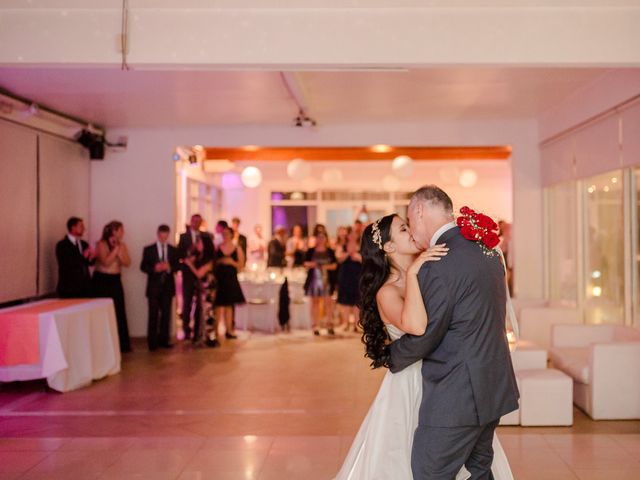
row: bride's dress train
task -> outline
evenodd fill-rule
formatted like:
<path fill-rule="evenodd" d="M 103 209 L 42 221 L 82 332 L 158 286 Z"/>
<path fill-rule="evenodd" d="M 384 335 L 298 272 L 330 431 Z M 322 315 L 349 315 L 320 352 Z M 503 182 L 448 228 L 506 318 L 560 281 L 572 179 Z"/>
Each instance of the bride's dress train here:
<path fill-rule="evenodd" d="M 414 431 L 418 424 L 418 416 L 422 395 L 422 386 L 421 361 L 396 374 L 387 372 L 376 397 L 356 436 L 342 467 L 335 480 L 412 480 L 411 465 L 411 454 Z M 494 454 L 492 469 L 495 480 L 513 480 L 511 470 L 505 453 L 496 435 L 493 442 Z M 403 333 L 392 325 L 386 325 L 392 340 L 399 338 Z M 464 467 L 457 475 L 456 480 L 465 480 L 471 476 Z"/>

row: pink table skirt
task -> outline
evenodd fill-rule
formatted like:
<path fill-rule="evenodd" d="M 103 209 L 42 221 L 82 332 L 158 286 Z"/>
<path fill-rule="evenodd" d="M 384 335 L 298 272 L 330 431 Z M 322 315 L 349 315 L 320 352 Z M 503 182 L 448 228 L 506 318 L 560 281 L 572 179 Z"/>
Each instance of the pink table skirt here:
<path fill-rule="evenodd" d="M 40 361 L 39 340 L 39 315 L 86 302 L 88 300 L 76 299 L 65 299 L 40 302 L 30 305 L 20 306 L 0 311 L 0 366 L 27 365 L 35 364 Z"/>

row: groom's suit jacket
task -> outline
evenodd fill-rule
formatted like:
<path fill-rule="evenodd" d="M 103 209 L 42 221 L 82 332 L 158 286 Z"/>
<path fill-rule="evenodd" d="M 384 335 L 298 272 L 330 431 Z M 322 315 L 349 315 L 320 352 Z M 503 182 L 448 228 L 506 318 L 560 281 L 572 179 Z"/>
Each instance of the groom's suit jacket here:
<path fill-rule="evenodd" d="M 422 359 L 423 395 L 419 418 L 419 425 L 437 427 L 455 427 L 485 425 L 518 408 L 519 395 L 505 331 L 506 297 L 504 270 L 500 257 L 486 255 L 477 243 L 465 239 L 457 226 L 445 232 L 437 241 L 449 247 L 449 253 L 438 262 L 425 262 L 418 275 L 421 292 L 428 315 L 428 327 L 423 336 L 406 335 L 390 345 L 390 370 L 397 372 Z"/>

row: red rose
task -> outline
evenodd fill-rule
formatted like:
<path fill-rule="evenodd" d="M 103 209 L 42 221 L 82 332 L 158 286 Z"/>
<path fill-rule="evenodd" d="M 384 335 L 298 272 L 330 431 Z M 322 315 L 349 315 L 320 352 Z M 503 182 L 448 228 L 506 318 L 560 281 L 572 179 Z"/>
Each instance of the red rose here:
<path fill-rule="evenodd" d="M 497 225 L 495 223 L 491 218 L 483 214 L 478 214 L 476 220 L 478 226 L 485 229 L 489 230 L 493 230 L 497 229 Z"/>
<path fill-rule="evenodd" d="M 460 209 L 460 213 L 463 215 L 468 215 L 471 211 L 469 207 L 465 206 L 464 206 Z"/>
<path fill-rule="evenodd" d="M 461 232 L 462 236 L 468 240 L 476 240 L 476 230 L 472 227 L 468 225 L 464 225 L 466 226 L 461 227 L 460 234 Z"/>
<path fill-rule="evenodd" d="M 490 232 L 482 238 L 482 241 L 487 248 L 492 249 L 494 248 L 499 244 L 500 240 L 497 234 L 493 232 Z"/>

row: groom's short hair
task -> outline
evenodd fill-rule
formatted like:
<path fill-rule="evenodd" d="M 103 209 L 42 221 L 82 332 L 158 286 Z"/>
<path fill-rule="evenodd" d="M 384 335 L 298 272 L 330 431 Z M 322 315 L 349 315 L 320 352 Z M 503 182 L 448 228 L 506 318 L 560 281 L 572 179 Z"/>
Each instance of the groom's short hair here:
<path fill-rule="evenodd" d="M 418 189 L 412 196 L 410 202 L 410 208 L 412 208 L 419 202 L 442 206 L 446 213 L 453 214 L 453 204 L 451 199 L 446 192 L 435 185 L 427 185 Z"/>

